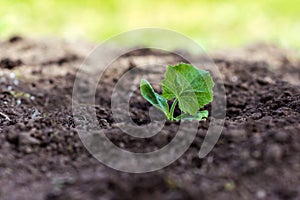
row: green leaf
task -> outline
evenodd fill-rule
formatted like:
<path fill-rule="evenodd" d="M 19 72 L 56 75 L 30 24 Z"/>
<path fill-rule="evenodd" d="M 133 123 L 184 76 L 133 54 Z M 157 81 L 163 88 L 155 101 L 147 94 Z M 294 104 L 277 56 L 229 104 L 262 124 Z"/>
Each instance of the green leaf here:
<path fill-rule="evenodd" d="M 168 69 L 165 78 L 162 82 L 162 87 L 163 91 L 162 96 L 167 99 L 170 100 L 174 98 L 178 99 L 178 104 L 180 109 L 183 113 L 187 113 L 192 116 L 195 116 L 200 108 L 202 108 L 213 100 L 213 93 L 212 89 L 214 85 L 214 83 L 208 71 L 202 70 L 196 68 L 190 64 L 181 63 L 174 66 L 168 66 Z"/>
<path fill-rule="evenodd" d="M 213 100 L 213 88 L 214 84 L 213 80 L 208 71 L 198 69 L 189 64 L 181 63 L 174 66 L 168 66 L 165 78 L 162 82 L 162 89 L 163 91 L 162 95 L 157 94 L 153 89 L 149 82 L 143 79 L 140 84 L 140 88 L 142 96 L 154 106 L 160 110 L 165 113 L 166 117 L 170 120 L 184 120 L 182 121 L 189 120 L 198 120 L 196 121 L 205 120 L 208 116 L 208 111 L 199 111 L 200 108 L 202 108 Z M 175 118 L 173 116 L 175 108 L 177 104 L 182 114 Z M 168 105 L 167 100 L 174 100 L 170 110 Z"/>
<path fill-rule="evenodd" d="M 158 109 L 165 113 L 166 116 L 168 116 L 169 112 L 169 106 L 166 99 L 155 92 L 154 90 L 148 81 L 144 79 L 142 79 L 140 83 L 140 90 L 143 97 L 150 103 Z"/>
<path fill-rule="evenodd" d="M 208 111 L 206 110 L 201 111 L 197 112 L 197 114 L 193 116 L 186 113 L 178 116 L 178 117 L 175 118 L 176 121 L 182 120 L 183 121 L 189 120 L 190 121 L 196 120 L 197 121 L 206 120 L 208 117 Z"/>

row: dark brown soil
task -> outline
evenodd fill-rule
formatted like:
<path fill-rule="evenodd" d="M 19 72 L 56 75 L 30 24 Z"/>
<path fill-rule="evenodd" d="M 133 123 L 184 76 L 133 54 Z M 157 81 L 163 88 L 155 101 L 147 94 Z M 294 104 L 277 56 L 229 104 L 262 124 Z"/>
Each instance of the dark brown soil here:
<path fill-rule="evenodd" d="M 271 45 L 258 44 L 237 50 L 219 52 L 211 55 L 223 74 L 227 96 L 227 110 L 225 126 L 220 139 L 211 153 L 204 159 L 198 159 L 198 153 L 210 121 L 200 122 L 197 136 L 188 151 L 178 160 L 164 169 L 154 172 L 142 174 L 132 174 L 119 172 L 109 168 L 99 162 L 88 153 L 79 138 L 75 128 L 71 107 L 72 91 L 76 70 L 93 46 L 88 44 L 55 40 L 32 40 L 15 37 L 7 41 L 0 42 L 0 189 L 0 200 L 24 199 L 37 200 L 57 200 L 110 199 L 118 200 L 139 199 L 189 200 L 212 199 L 300 199 L 300 87 L 300 61 L 294 52 Z M 102 104 L 95 105 L 99 122 L 108 137 L 117 145 L 133 151 L 146 152 L 160 148 L 171 140 L 178 124 L 168 122 L 162 132 L 153 138 L 140 140 L 125 136 L 114 124 L 110 109 L 110 95 L 117 79 L 129 69 L 143 62 L 154 62 L 158 60 L 167 64 L 177 63 L 183 60 L 174 54 L 169 54 L 148 50 L 141 50 L 124 56 L 117 61 L 112 69 L 106 72 L 95 99 Z M 150 105 L 137 94 L 130 102 L 132 118 L 138 125 L 150 122 L 146 113 Z M 198 56 L 194 61 L 202 58 Z"/>

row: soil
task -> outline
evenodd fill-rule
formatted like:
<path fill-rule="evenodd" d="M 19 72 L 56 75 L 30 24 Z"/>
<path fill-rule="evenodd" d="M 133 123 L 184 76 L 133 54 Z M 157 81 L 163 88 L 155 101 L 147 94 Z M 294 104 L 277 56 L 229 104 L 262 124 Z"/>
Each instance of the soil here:
<path fill-rule="evenodd" d="M 35 40 L 13 36 L 10 40 L 0 42 L 0 196 L 1 200 L 19 200 L 23 199 L 40 200 L 54 200 L 111 199 L 115 200 L 148 199 L 180 200 L 225 199 L 300 199 L 300 86 L 300 61 L 297 54 L 292 51 L 271 45 L 257 44 L 234 50 L 226 50 L 210 54 L 223 75 L 227 98 L 227 110 L 224 130 L 217 144 L 205 159 L 198 159 L 198 153 L 208 128 L 210 119 L 199 124 L 198 134 L 187 152 L 179 159 L 166 168 L 151 173 L 135 174 L 120 172 L 107 167 L 90 155 L 83 145 L 76 131 L 72 114 L 72 92 L 76 71 L 94 45 L 86 43 L 53 39 Z M 110 95 L 119 77 L 130 69 L 143 63 L 154 63 L 158 61 L 168 64 L 178 63 L 184 59 L 172 54 L 151 50 L 138 50 L 119 58 L 105 74 L 96 94 L 96 107 L 99 123 L 106 135 L 118 146 L 136 152 L 148 152 L 162 147 L 172 140 L 178 123 L 167 122 L 162 132 L 150 139 L 135 139 L 122 133 L 116 126 L 110 110 Z M 149 123 L 147 112 L 150 106 L 137 92 L 130 102 L 130 110 L 133 121 L 139 124 Z M 148 76 L 149 79 L 161 79 L 163 74 L 155 69 L 140 69 L 151 71 L 158 76 Z M 201 55 L 193 57 L 195 62 L 201 59 Z M 217 79 L 216 85 L 221 84 Z"/>

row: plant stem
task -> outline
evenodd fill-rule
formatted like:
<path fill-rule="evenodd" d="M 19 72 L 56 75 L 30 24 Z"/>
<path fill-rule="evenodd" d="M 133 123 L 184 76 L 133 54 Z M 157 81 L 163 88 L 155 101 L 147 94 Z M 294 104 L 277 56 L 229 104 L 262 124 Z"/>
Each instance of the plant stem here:
<path fill-rule="evenodd" d="M 175 100 L 174 100 L 169 113 L 169 120 L 174 120 L 174 117 L 173 116 L 176 105 L 178 101 L 177 97 Z"/>

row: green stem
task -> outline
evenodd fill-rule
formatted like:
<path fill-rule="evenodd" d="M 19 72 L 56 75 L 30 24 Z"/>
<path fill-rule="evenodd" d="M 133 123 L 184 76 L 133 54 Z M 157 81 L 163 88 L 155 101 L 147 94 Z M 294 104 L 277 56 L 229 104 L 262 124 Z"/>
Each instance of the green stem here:
<path fill-rule="evenodd" d="M 174 100 L 169 113 L 169 120 L 174 120 L 174 117 L 173 116 L 176 105 L 178 101 L 177 97 L 175 100 Z"/>
<path fill-rule="evenodd" d="M 176 121 L 178 121 L 188 114 L 184 113 L 180 115 L 173 119 Z"/>

